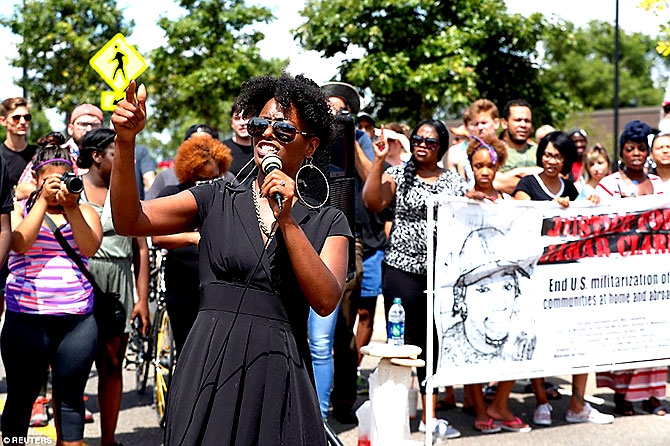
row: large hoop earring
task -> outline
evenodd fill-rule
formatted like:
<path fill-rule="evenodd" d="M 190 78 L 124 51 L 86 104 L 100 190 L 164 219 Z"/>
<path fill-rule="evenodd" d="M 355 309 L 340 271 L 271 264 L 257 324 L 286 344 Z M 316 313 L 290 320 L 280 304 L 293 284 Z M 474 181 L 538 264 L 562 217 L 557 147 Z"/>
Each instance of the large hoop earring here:
<path fill-rule="evenodd" d="M 313 165 L 313 158 L 310 156 L 305 159 L 305 162 L 296 173 L 295 184 L 296 182 L 296 192 L 299 200 L 302 204 L 311 209 L 317 210 L 324 206 L 328 202 L 329 198 L 329 184 L 327 179 L 325 175 L 318 167 Z M 313 205 L 307 202 L 303 197 L 300 191 L 300 183 L 307 184 L 307 183 L 299 179 L 301 172 L 307 168 L 312 169 L 319 173 L 323 179 L 326 185 L 326 197 L 321 203 L 317 205 Z"/>

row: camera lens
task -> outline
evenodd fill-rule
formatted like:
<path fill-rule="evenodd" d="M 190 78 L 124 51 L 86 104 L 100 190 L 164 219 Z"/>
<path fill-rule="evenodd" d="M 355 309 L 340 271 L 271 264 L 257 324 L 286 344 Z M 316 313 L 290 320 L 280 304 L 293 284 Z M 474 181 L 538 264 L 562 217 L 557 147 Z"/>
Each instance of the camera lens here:
<path fill-rule="evenodd" d="M 70 193 L 78 194 L 82 192 L 84 188 L 83 180 L 72 172 L 65 172 L 61 178 L 63 182 L 65 182 L 67 188 Z"/>

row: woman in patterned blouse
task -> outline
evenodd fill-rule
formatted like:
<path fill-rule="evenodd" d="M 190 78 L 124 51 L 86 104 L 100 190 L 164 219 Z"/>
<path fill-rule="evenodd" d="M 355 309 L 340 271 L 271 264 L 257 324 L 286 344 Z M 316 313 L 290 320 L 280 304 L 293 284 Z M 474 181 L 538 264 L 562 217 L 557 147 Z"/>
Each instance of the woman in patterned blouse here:
<path fill-rule="evenodd" d="M 427 285 L 427 261 L 426 228 L 427 217 L 426 198 L 430 195 L 442 194 L 463 196 L 467 190 L 467 185 L 457 173 L 439 167 L 438 162 L 447 151 L 449 138 L 448 131 L 442 121 L 426 120 L 415 126 L 410 137 L 412 153 L 408 164 L 391 167 L 384 171 L 384 165 L 388 150 L 382 136 L 375 144 L 375 159 L 370 167 L 362 194 L 365 205 L 376 214 L 395 201 L 395 211 L 393 225 L 383 264 L 383 291 L 386 313 L 390 309 L 394 297 L 400 297 L 405 311 L 405 343 L 422 347 L 422 358 L 425 359 L 427 329 L 426 325 L 427 301 L 425 293 Z M 459 432 L 452 428 L 445 429 L 446 420 L 438 420 L 438 429 L 449 437 L 459 436 Z M 418 382 L 424 382 L 425 369 L 418 368 Z M 425 429 L 425 412 L 419 430 Z M 435 351 L 434 358 L 437 358 L 437 337 L 434 342 Z M 421 387 L 425 408 L 425 386 Z M 433 408 L 438 397 L 434 394 Z"/>

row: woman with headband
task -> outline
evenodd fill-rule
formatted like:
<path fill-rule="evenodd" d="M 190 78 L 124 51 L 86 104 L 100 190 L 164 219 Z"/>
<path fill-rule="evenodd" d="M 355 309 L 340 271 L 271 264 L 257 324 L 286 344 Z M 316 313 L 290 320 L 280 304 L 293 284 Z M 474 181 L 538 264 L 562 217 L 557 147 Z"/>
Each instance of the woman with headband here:
<path fill-rule="evenodd" d="M 496 190 L 493 185 L 497 171 L 505 162 L 507 158 L 507 151 L 504 143 L 495 136 L 485 135 L 481 137 L 472 135 L 469 141 L 466 153 L 474 174 L 475 186 L 465 195 L 470 198 L 487 201 L 496 201 L 500 199 L 510 199 L 511 197 Z M 508 404 L 509 397 L 514 385 L 514 381 L 504 381 L 495 386 L 491 386 L 486 389 L 494 389 L 491 402 L 487 409 L 481 384 L 464 385 L 464 389 L 468 394 L 472 402 L 475 418 L 474 428 L 481 433 L 495 433 L 501 430 L 524 433 L 532 431 L 530 426 L 524 422 L 511 411 Z M 464 256 L 476 256 L 481 251 L 471 246 L 469 248 L 474 252 L 464 251 Z M 467 311 L 462 316 L 465 323 L 467 317 Z M 458 294 L 465 297 L 465 292 Z M 479 301 L 478 305 L 486 305 Z"/>
<path fill-rule="evenodd" d="M 65 239 L 82 258 L 84 262 L 98 250 L 103 236 L 99 216 L 92 207 L 79 203 L 79 194 L 70 192 L 61 177 L 74 169 L 68 149 L 55 145 L 48 145 L 38 151 L 34 160 L 34 172 L 37 182 L 37 189 L 27 200 L 17 201 L 11 215 L 13 229 L 6 292 L 7 313 L 0 340 L 1 351 L 7 378 L 7 399 L 2 416 L 1 428 L 4 440 L 27 437 L 31 409 L 51 367 L 54 408 L 59 445 L 83 445 L 84 421 L 83 393 L 96 352 L 98 330 L 93 314 L 93 288 L 72 259 L 66 254 L 47 224 L 49 218 L 57 226 Z"/>

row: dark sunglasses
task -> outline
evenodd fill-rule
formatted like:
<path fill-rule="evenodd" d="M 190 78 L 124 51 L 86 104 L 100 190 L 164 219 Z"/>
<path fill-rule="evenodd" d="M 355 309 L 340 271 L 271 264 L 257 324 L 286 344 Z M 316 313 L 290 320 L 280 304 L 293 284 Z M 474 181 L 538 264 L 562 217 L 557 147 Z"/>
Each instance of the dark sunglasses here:
<path fill-rule="evenodd" d="M 432 151 L 439 147 L 439 140 L 434 138 L 425 138 L 418 135 L 411 136 L 411 142 L 412 146 L 418 146 L 424 144 L 427 149 Z"/>
<path fill-rule="evenodd" d="M 30 122 L 32 118 L 32 116 L 31 114 L 27 114 L 23 115 L 18 114 L 16 115 L 12 115 L 11 117 L 14 123 L 19 123 L 22 117 L 26 122 Z"/>
<path fill-rule="evenodd" d="M 280 142 L 284 144 L 288 144 L 294 141 L 297 134 L 308 136 L 313 135 L 306 132 L 298 131 L 293 124 L 287 121 L 275 121 L 263 118 L 253 117 L 247 122 L 247 132 L 253 137 L 261 137 L 269 126 L 271 125 L 274 136 Z"/>

